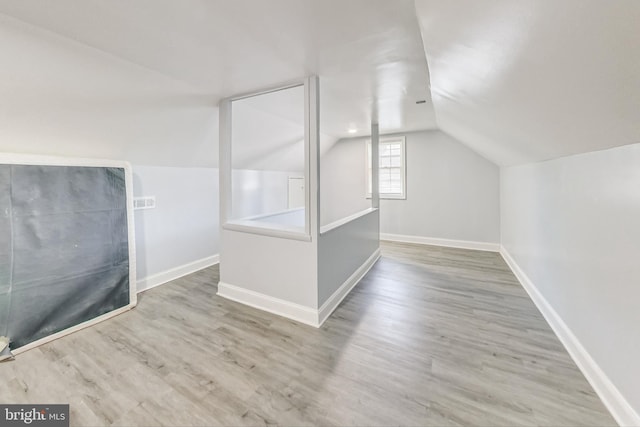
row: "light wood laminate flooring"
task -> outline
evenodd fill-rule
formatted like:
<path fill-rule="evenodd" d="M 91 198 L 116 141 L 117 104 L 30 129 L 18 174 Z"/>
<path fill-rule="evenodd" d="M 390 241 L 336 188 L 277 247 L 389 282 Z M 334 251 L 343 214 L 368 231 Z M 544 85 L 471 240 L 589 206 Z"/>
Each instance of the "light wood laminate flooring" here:
<path fill-rule="evenodd" d="M 531 426 L 595 426 L 616 425 L 610 415 L 501 258 L 495 253 L 406 244 L 382 243 L 383 256 L 319 330 L 217 297 L 218 267 L 212 267 L 140 294 L 138 308 L 115 318 L 19 355 L 15 361 L 0 364 L 0 403 L 70 403 L 72 425 L 310 425 Z"/>

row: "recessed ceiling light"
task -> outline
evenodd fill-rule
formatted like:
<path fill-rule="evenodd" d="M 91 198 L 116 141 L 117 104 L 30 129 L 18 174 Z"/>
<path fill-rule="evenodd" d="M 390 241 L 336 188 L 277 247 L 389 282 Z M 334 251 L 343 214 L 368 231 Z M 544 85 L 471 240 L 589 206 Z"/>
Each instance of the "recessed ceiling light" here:
<path fill-rule="evenodd" d="M 357 129 L 355 128 L 349 128 L 348 131 L 349 134 L 355 134 L 357 131 Z"/>

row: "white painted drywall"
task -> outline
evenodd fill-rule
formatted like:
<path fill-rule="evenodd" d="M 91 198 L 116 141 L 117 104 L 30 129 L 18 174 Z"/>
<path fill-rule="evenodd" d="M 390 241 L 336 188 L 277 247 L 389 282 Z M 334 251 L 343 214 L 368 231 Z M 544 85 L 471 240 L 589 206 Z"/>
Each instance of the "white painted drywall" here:
<path fill-rule="evenodd" d="M 156 196 L 156 209 L 135 210 L 135 220 L 137 271 L 138 279 L 143 279 L 215 255 L 219 253 L 219 230 L 218 169 L 210 168 L 184 168 L 143 166 L 133 165 L 134 193 L 135 197 L 148 196 Z"/>
<path fill-rule="evenodd" d="M 271 215 L 256 217 L 251 220 L 257 221 L 263 224 L 269 224 L 286 226 L 288 228 L 297 228 L 304 232 L 305 228 L 305 224 L 306 216 L 304 207 L 292 209 Z"/>
<path fill-rule="evenodd" d="M 157 209 L 135 212 L 137 253 L 137 277 L 144 279 L 216 254 L 218 249 L 217 169 L 188 168 L 184 166 L 214 166 L 217 162 L 217 109 L 211 96 L 197 92 L 189 85 L 157 72 L 0 13 L 0 50 L 3 60 L 0 69 L 0 151 L 30 154 L 121 160 L 160 167 L 134 166 L 134 191 L 137 196 L 156 195 Z"/>
<path fill-rule="evenodd" d="M 490 0 L 416 0 L 415 5 L 430 73 L 430 87 L 439 128 L 457 138 L 484 156 L 500 165 L 515 165 L 608 148 L 638 142 L 640 133 L 640 62 L 637 55 L 640 50 L 640 2 L 632 0 L 603 1 L 599 0 L 523 1 Z"/>
<path fill-rule="evenodd" d="M 440 131 L 424 131 L 403 134 L 406 138 L 407 168 L 407 200 L 380 200 L 380 233 L 430 238 L 435 238 L 474 242 L 497 243 L 500 239 L 499 167 L 475 153 L 455 139 Z M 321 211 L 323 225 L 370 207 L 370 200 L 365 199 L 366 187 L 365 139 L 341 139 L 322 159 Z"/>
<path fill-rule="evenodd" d="M 60 0 L 45 8 L 40 1 L 0 0 L 0 12 L 41 27 L 105 52 L 104 56 L 124 58 L 148 71 L 149 80 L 163 76 L 167 87 L 176 82 L 185 82 L 200 94 L 194 99 L 178 96 L 172 100 L 186 106 L 195 100 L 213 107 L 221 98 L 262 88 L 308 75 L 319 74 L 323 76 L 323 130 L 337 137 L 347 132 L 348 126 L 354 125 L 366 134 L 372 116 L 372 108 L 379 113 L 381 129 L 386 132 L 436 126 L 428 86 L 429 76 L 413 0 L 393 0 L 305 1 L 277 0 L 244 2 L 220 0 L 185 2 L 170 0 L 102 1 Z M 155 129 L 148 129 L 164 140 L 163 129 L 182 129 L 183 143 L 171 153 L 182 158 L 189 153 L 180 153 L 186 143 L 191 146 L 198 140 L 197 136 L 203 130 L 195 119 L 192 128 L 181 126 L 175 118 L 159 121 Z M 3 69 L 24 59 L 23 52 L 9 53 L 3 47 L 0 51 L 4 60 L 0 75 L 0 81 L 5 79 Z M 100 69 L 90 70 L 98 75 L 112 73 L 109 63 Z M 68 73 L 71 78 L 82 77 L 82 67 Z M 43 58 L 42 74 L 49 71 L 48 62 Z M 425 104 L 415 105 L 418 99 L 427 100 Z M 208 160 L 204 157 L 195 157 L 196 162 Z M 145 103 L 149 110 L 153 110 L 153 103 Z M 152 156 L 164 156 L 160 150 Z M 149 137 L 148 143 L 158 143 Z M 201 149 L 215 149 L 208 145 Z"/>
<path fill-rule="evenodd" d="M 371 200 L 366 198 L 366 150 L 365 139 L 356 138 L 338 140 L 321 158 L 320 214 L 320 222 L 322 226 L 326 225 L 371 207 Z"/>
<path fill-rule="evenodd" d="M 301 85 L 262 94 L 239 99 L 231 102 L 232 114 L 232 165 L 234 169 L 266 170 L 281 171 L 293 171 L 304 172 L 305 158 L 304 132 L 305 132 L 304 86 Z"/>
<path fill-rule="evenodd" d="M 134 163 L 162 166 L 193 166 L 212 167 L 217 164 L 217 110 L 213 96 L 197 92 L 188 85 L 156 72 L 39 28 L 0 14 L 0 55 L 3 64 L 0 68 L 0 151 L 32 154 L 124 160 Z"/>
<path fill-rule="evenodd" d="M 640 180 L 640 143 L 628 146 L 563 158 L 545 162 L 505 168 L 501 172 L 501 189 L 502 245 L 508 252 L 582 344 L 587 351 L 636 411 L 640 413 L 640 338 L 638 330 L 640 323 Z"/>
<path fill-rule="evenodd" d="M 224 283 L 240 288 L 251 293 L 257 293 L 268 298 L 274 298 L 313 309 L 317 309 L 317 246 L 316 242 L 293 240 L 262 235 L 222 229 L 222 247 L 220 263 L 221 279 Z"/>
<path fill-rule="evenodd" d="M 356 271 L 379 249 L 379 209 L 373 211 L 320 235 L 318 239 L 318 307 L 322 306 L 350 277 Z"/>
<path fill-rule="evenodd" d="M 232 215 L 230 219 L 238 219 L 281 212 L 288 209 L 288 187 L 289 177 L 299 177 L 302 175 L 297 172 L 289 172 L 265 170 L 253 170 L 239 169 L 232 172 Z"/>
<path fill-rule="evenodd" d="M 380 207 L 381 215 L 381 233 L 456 240 L 474 242 L 496 243 L 500 241 L 499 169 L 496 165 L 477 154 L 452 137 L 440 131 L 428 131 L 406 134 L 407 178 L 406 200 L 381 200 Z"/>

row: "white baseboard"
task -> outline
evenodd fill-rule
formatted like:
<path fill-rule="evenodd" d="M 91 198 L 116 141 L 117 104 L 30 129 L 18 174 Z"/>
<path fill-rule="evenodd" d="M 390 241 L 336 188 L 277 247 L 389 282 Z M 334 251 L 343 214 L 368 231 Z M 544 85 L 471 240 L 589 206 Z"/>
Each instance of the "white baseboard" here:
<path fill-rule="evenodd" d="M 367 273 L 379 259 L 381 255 L 379 247 L 328 299 L 320 308 L 318 312 L 318 325 L 321 326 L 324 322 L 338 306 L 342 301 Z"/>
<path fill-rule="evenodd" d="M 377 249 L 332 295 L 322 306 L 319 310 L 277 298 L 253 291 L 224 282 L 218 282 L 218 295 L 227 299 L 284 317 L 318 328 L 320 327 L 340 303 L 365 275 L 380 257 L 380 250 Z"/>
<path fill-rule="evenodd" d="M 500 252 L 500 244 L 496 243 L 480 242 L 448 239 L 417 236 L 393 234 L 384 233 L 380 233 L 380 239 L 382 240 L 406 243 L 410 243 L 430 245 L 447 247 L 485 251 L 496 252 Z"/>
<path fill-rule="evenodd" d="M 253 291 L 227 283 L 221 281 L 218 284 L 218 290 L 217 295 L 236 302 L 243 304 L 284 317 L 292 319 L 311 326 L 318 327 L 318 315 L 315 309 Z"/>
<path fill-rule="evenodd" d="M 600 398 L 620 426 L 640 426 L 640 415 L 636 412 L 595 361 L 561 318 L 503 246 L 500 253 L 519 281 L 577 365 Z"/>
<path fill-rule="evenodd" d="M 214 255 L 209 257 L 203 258 L 190 263 L 186 264 L 158 273 L 137 281 L 137 289 L 139 293 L 187 275 L 219 263 L 219 255 Z"/>

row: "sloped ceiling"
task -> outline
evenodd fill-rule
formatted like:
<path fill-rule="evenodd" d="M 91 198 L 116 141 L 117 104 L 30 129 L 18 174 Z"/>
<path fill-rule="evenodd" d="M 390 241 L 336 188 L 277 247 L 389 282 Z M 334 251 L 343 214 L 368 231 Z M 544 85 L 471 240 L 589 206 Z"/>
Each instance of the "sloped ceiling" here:
<path fill-rule="evenodd" d="M 640 0 L 572 0 L 550 1 L 528 0 L 416 0 L 416 8 L 431 77 L 431 90 L 438 126 L 490 160 L 502 165 L 530 162 L 640 142 Z"/>
<path fill-rule="evenodd" d="M 0 0 L 0 54 L 6 66 L 0 67 L 0 119 L 0 150 L 128 159 L 134 163 L 181 166 L 215 166 L 217 162 L 217 103 L 221 98 L 267 87 L 314 73 L 321 77 L 321 100 L 322 132 L 335 140 L 346 135 L 349 128 L 357 129 L 356 135 L 367 134 L 371 120 L 379 120 L 382 132 L 408 131 L 436 127 L 428 86 L 429 76 L 413 0 L 179 0 L 143 0 L 123 1 L 101 0 Z"/>
<path fill-rule="evenodd" d="M 368 134 L 370 120 L 379 120 L 382 133 L 441 128 L 487 158 L 501 165 L 517 164 L 640 142 L 640 0 L 568 0 L 556 1 L 520 0 L 259 0 L 55 0 L 0 0 L 0 150 L 64 155 L 126 159 L 136 163 L 175 166 L 217 166 L 217 103 L 221 98 L 263 88 L 315 73 L 321 77 L 321 125 L 325 147 L 338 138 Z M 255 139 L 265 151 L 265 140 Z"/>
<path fill-rule="evenodd" d="M 304 103 L 304 86 L 298 86 L 291 88 L 242 99 L 232 102 L 232 133 L 233 137 L 232 158 L 232 168 L 237 169 L 266 170 L 276 170 L 303 173 L 305 168 L 304 134 L 305 130 Z"/>
<path fill-rule="evenodd" d="M 217 116 L 212 117 L 213 99 L 196 92 L 186 85 L 149 70 L 100 51 L 55 35 L 4 15 L 0 16 L 0 151 L 8 152 L 131 160 L 143 164 L 190 164 L 190 159 L 206 158 L 215 153 L 212 142 L 217 133 Z M 190 150 L 186 156 L 181 147 Z"/>

